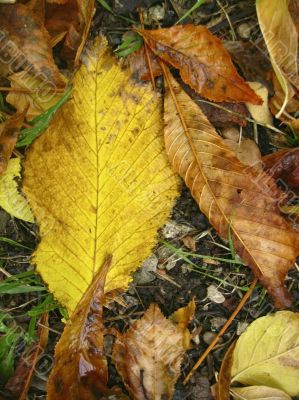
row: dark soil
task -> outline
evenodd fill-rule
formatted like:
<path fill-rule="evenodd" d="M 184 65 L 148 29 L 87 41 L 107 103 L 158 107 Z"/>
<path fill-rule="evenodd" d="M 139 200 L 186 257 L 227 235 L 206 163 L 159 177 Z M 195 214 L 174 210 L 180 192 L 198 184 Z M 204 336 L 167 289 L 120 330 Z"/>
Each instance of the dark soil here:
<path fill-rule="evenodd" d="M 272 303 L 262 287 L 258 286 L 249 300 L 218 344 L 187 386 L 183 386 L 182 381 L 188 372 L 230 315 L 252 281 L 252 274 L 247 267 L 234 264 L 217 262 L 210 257 L 232 258 L 227 243 L 223 242 L 211 228 L 207 220 L 200 212 L 188 190 L 184 187 L 175 207 L 167 227 L 161 230 L 160 239 L 169 242 L 178 249 L 191 252 L 183 243 L 183 237 L 189 236 L 196 247 L 196 254 L 207 255 L 204 260 L 195 257 L 190 254 L 189 260 L 198 267 L 191 266 L 177 254 L 173 254 L 164 244 L 159 244 L 155 250 L 156 264 L 152 271 L 142 266 L 144 276 L 140 276 L 140 271 L 136 273 L 134 281 L 127 292 L 122 295 L 125 306 L 115 302 L 105 310 L 105 326 L 116 328 L 122 331 L 128 328 L 134 319 L 139 318 L 152 302 L 157 303 L 166 316 L 185 305 L 194 297 L 196 302 L 196 315 L 190 326 L 190 331 L 194 333 L 193 349 L 187 352 L 182 368 L 182 377 L 177 385 L 174 399 L 205 400 L 211 399 L 210 387 L 216 382 L 215 373 L 219 371 L 223 356 L 228 347 L 253 320 L 274 310 Z M 212 0 L 202 6 L 183 22 L 186 23 L 207 24 L 211 31 L 227 41 L 232 39 L 231 23 L 238 41 L 245 39 L 240 26 L 246 24 L 250 31 L 247 40 L 257 40 L 260 36 L 255 13 L 255 1 L 226 0 L 221 2 L 227 14 L 220 8 L 220 2 Z M 152 0 L 113 0 L 110 4 L 116 12 L 138 21 L 137 7 L 149 8 L 163 5 L 165 12 L 162 19 L 152 21 L 149 27 L 165 27 L 173 25 L 195 2 L 187 0 L 168 0 L 164 2 Z M 49 343 L 39 362 L 28 399 L 46 399 L 45 390 L 47 378 L 53 362 L 54 347 L 63 329 L 60 313 L 57 308 L 50 313 L 49 325 L 50 329 Z M 37 292 L 37 294 L 4 295 L 0 297 L 2 310 L 12 318 L 14 323 L 26 332 L 31 318 L 26 313 L 44 300 L 46 294 Z M 122 34 L 129 29 L 129 24 L 98 7 L 90 36 L 94 36 L 100 31 L 106 34 L 113 50 L 121 43 Z M 37 227 L 10 218 L 6 213 L 0 211 L 0 235 L 18 241 L 34 249 L 38 241 Z M 2 242 L 3 263 L 0 278 L 5 279 L 4 271 L 13 275 L 33 268 L 30 264 L 30 252 Z M 264 128 L 258 128 L 259 144 L 264 155 L 272 151 L 274 143 L 282 139 L 275 136 Z M 293 310 L 299 311 L 299 272 L 295 269 L 289 273 L 286 284 L 294 298 Z M 110 385 L 122 386 L 122 382 L 113 365 L 109 363 Z M 109 359 L 112 337 L 107 335 L 105 348 Z M 252 125 L 248 125 L 244 131 L 244 136 L 253 137 Z M 208 290 L 213 285 L 218 297 L 207 297 Z M 9 400 L 9 393 L 2 387 L 0 394 Z"/>

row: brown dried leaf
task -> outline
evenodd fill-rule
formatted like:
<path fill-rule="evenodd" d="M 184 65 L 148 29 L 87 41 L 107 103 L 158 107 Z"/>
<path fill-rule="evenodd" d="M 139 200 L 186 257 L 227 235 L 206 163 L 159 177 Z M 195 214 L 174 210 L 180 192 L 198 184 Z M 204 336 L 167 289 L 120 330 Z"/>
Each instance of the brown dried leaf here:
<path fill-rule="evenodd" d="M 180 367 L 185 350 L 184 343 L 184 333 L 180 328 L 165 318 L 156 304 L 151 304 L 149 308 L 141 319 L 134 322 L 128 331 L 124 333 L 117 339 L 113 349 L 112 357 L 118 371 L 121 376 L 132 399 L 136 400 L 170 399 L 173 394 L 175 384 L 180 374 Z"/>
<path fill-rule="evenodd" d="M 290 188 L 299 191 L 299 148 L 298 148 L 285 149 L 268 155 L 263 157 L 262 160 L 265 168 L 268 174 L 272 176 L 275 180 L 279 179 L 281 183 L 284 182 L 286 189 Z"/>
<path fill-rule="evenodd" d="M 104 327 L 102 319 L 103 312 L 104 292 L 104 285 L 107 272 L 111 264 L 112 259 L 110 255 L 107 259 L 79 303 L 67 324 L 61 337 L 55 349 L 55 355 L 54 366 L 49 378 L 47 389 L 48 393 L 47 400 L 72 400 L 76 399 L 85 400 L 95 400 L 109 391 L 107 387 L 108 377 L 107 361 L 103 353 Z"/>
<path fill-rule="evenodd" d="M 169 28 L 150 30 L 138 29 L 137 32 L 142 35 L 145 41 L 156 55 L 166 62 L 179 69 L 183 81 L 189 85 L 197 92 L 203 96 L 213 101 L 242 102 L 250 102 L 254 104 L 261 104 L 262 101 L 238 74 L 231 60 L 229 53 L 224 47 L 219 39 L 211 34 L 207 28 L 203 26 L 185 25 L 179 25 Z"/>
<path fill-rule="evenodd" d="M 39 325 L 37 335 L 39 340 L 31 346 L 30 349 L 25 351 L 22 355 L 19 361 L 13 376 L 9 379 L 5 386 L 6 389 L 9 390 L 12 395 L 19 400 L 26 400 L 28 391 L 33 377 L 35 372 L 35 369 L 40 357 L 44 350 L 47 345 L 48 339 L 48 313 L 44 313 L 41 317 L 39 321 Z"/>
<path fill-rule="evenodd" d="M 229 226 L 235 248 L 240 257 L 251 267 L 255 275 L 267 289 L 274 300 L 277 307 L 285 307 L 291 304 L 290 296 L 283 284 L 284 279 L 288 270 L 293 267 L 299 248 L 298 236 L 279 213 L 277 202 L 282 195 L 276 186 L 274 181 L 263 172 L 259 174 L 252 168 L 242 165 L 233 153 L 223 142 L 200 109 L 188 96 L 170 74 L 169 70 L 164 67 L 167 83 L 164 108 L 166 150 L 173 168 L 183 177 L 193 196 L 197 200 L 201 210 L 207 217 L 220 236 L 228 238 Z"/>
<path fill-rule="evenodd" d="M 55 87 L 65 87 L 65 82 L 56 65 L 53 58 L 49 34 L 38 17 L 32 12 L 30 8 L 22 4 L 12 4 L 10 5 L 0 5 L 0 49 L 1 61 L 9 66 L 11 73 L 15 72 L 21 69 L 25 71 L 29 74 L 39 78 Z"/>
<path fill-rule="evenodd" d="M 23 124 L 27 110 L 27 107 L 21 112 L 19 112 L 10 117 L 4 122 L 0 124 L 0 174 L 2 174 L 6 169 L 17 141 L 18 139 L 19 132 Z"/>

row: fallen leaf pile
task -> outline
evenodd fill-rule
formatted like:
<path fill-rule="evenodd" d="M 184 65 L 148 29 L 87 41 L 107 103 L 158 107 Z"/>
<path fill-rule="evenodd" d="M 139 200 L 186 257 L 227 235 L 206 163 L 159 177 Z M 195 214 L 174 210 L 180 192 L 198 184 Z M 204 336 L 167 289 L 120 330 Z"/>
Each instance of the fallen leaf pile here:
<path fill-rule="evenodd" d="M 287 132 L 295 144 L 298 130 L 298 21 L 293 0 L 256 0 L 256 10 L 270 61 L 261 76 L 247 76 L 247 68 L 240 62 L 244 77 L 239 74 L 224 43 L 204 26 L 187 24 L 152 30 L 132 26 L 133 35 L 144 45 L 126 61 L 118 61 L 112 54 L 104 37 L 99 35 L 85 46 L 95 9 L 95 0 L 31 0 L 0 5 L 0 74 L 5 86 L 0 88 L 0 206 L 12 216 L 38 225 L 40 241 L 31 259 L 56 300 L 68 310 L 70 317 L 56 347 L 54 365 L 47 384 L 47 400 L 64 400 L 129 399 L 124 389 L 109 386 L 108 360 L 114 364 L 130 397 L 135 400 L 172 399 L 180 374 L 185 352 L 190 349 L 193 335 L 187 327 L 195 315 L 195 299 L 166 319 L 157 304 L 151 304 L 141 319 L 133 321 L 123 332 L 105 327 L 104 307 L 129 285 L 133 273 L 150 254 L 157 241 L 158 231 L 166 221 L 179 194 L 180 176 L 211 225 L 219 235 L 252 271 L 255 277 L 251 291 L 258 279 L 273 299 L 276 308 L 290 307 L 293 302 L 284 282 L 299 253 L 299 239 L 292 213 L 298 215 L 298 162 L 298 148 L 286 149 L 262 157 L 258 143 L 257 126 L 281 133 L 277 118 L 285 124 Z M 298 314 L 285 311 L 257 319 L 228 350 L 222 364 L 217 385 L 218 400 L 241 399 L 289 399 L 299 395 L 299 367 Z M 14 375 L 7 383 L 7 390 L 25 400 L 38 358 L 47 343 L 47 312 L 41 319 L 42 326 L 26 360 L 21 357 Z M 254 122 L 254 141 L 241 131 L 248 122 Z M 183 238 L 184 245 L 196 254 L 196 241 L 188 235 Z M 107 355 L 104 340 L 107 334 L 115 336 L 112 351 Z M 162 75 L 164 83 L 163 97 L 155 87 L 155 78 Z M 20 177 L 24 178 L 22 190 L 17 186 Z M 107 11 L 109 3 L 99 1 Z M 24 156 L 23 147 L 31 145 Z"/>

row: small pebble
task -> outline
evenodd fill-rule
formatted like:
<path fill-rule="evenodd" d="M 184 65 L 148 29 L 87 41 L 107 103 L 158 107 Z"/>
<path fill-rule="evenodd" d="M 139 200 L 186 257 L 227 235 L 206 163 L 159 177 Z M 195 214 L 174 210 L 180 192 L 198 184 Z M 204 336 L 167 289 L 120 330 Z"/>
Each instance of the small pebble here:
<path fill-rule="evenodd" d="M 227 319 L 223 317 L 215 317 L 210 320 L 211 326 L 212 328 L 217 329 L 221 328 L 225 323 L 226 323 Z"/>
<path fill-rule="evenodd" d="M 225 300 L 225 298 L 223 294 L 218 290 L 216 286 L 212 285 L 210 285 L 207 290 L 207 298 L 211 300 L 213 302 L 219 304 L 223 303 Z"/>
<path fill-rule="evenodd" d="M 193 228 L 186 225 L 180 224 L 174 221 L 170 221 L 163 227 L 162 232 L 163 236 L 167 239 L 171 239 L 175 238 L 179 236 L 185 235 L 192 231 L 194 229 Z"/>
<path fill-rule="evenodd" d="M 237 31 L 239 35 L 242 39 L 249 39 L 251 34 L 252 29 L 252 25 L 246 22 L 241 24 L 237 27 Z"/>
<path fill-rule="evenodd" d="M 208 332 L 210 331 L 203 333 L 203 340 L 206 344 L 210 345 L 216 336 L 217 334 L 214 332 Z"/>
<path fill-rule="evenodd" d="M 175 259 L 171 259 L 173 260 L 169 260 L 165 265 L 166 270 L 169 271 L 175 267 L 177 262 L 177 260 Z"/>
<path fill-rule="evenodd" d="M 192 266 L 189 264 L 182 264 L 181 267 L 182 273 L 184 274 L 188 273 L 192 271 Z"/>
<path fill-rule="evenodd" d="M 143 285 L 151 282 L 155 280 L 156 276 L 152 273 L 157 271 L 158 259 L 156 255 L 152 254 L 149 258 L 145 260 L 141 267 L 134 275 L 134 283 L 137 285 Z"/>

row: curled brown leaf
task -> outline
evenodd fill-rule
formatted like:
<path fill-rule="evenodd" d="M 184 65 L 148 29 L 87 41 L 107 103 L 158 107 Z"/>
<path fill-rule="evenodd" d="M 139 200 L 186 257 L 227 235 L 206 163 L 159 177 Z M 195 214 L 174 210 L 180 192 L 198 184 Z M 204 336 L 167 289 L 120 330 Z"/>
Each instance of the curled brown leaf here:
<path fill-rule="evenodd" d="M 55 355 L 54 366 L 49 378 L 47 387 L 48 395 L 47 400 L 96 400 L 109 391 L 107 387 L 108 377 L 107 361 L 104 355 L 103 345 L 104 337 L 104 327 L 102 319 L 104 296 L 104 285 L 107 272 L 111 264 L 112 258 L 109 256 L 94 279 L 93 282 L 85 293 L 67 324 L 55 350 Z"/>

